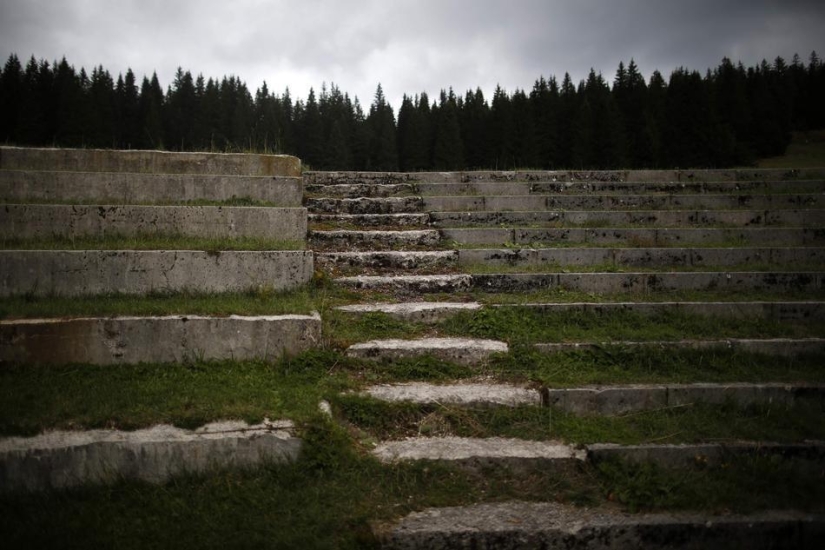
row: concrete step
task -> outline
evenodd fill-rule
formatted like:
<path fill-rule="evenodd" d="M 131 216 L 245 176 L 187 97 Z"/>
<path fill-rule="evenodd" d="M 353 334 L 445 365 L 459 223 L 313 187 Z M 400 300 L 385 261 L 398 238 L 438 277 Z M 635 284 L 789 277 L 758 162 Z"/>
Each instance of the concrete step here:
<path fill-rule="evenodd" d="M 820 354 L 825 353 L 825 339 L 817 338 L 794 339 L 788 338 L 762 339 L 747 339 L 729 338 L 731 339 L 707 340 L 651 341 L 627 341 L 556 343 L 540 343 L 535 346 L 540 352 L 551 353 L 619 348 L 628 348 L 685 349 L 699 350 L 726 349 L 746 353 L 756 353 L 768 355 L 791 357 L 804 354 Z"/>
<path fill-rule="evenodd" d="M 378 227 L 410 227 L 415 226 L 420 227 L 429 225 L 430 217 L 428 213 L 399 213 L 396 214 L 309 214 L 309 222 L 313 225 L 313 229 L 331 226 L 344 229 L 349 229 L 357 227 L 373 228 Z"/>
<path fill-rule="evenodd" d="M 307 230 L 307 214 L 305 208 L 192 206 L 77 205 L 58 205 L 12 204 L 0 207 L 0 239 L 31 238 L 101 236 L 108 233 L 126 236 L 148 233 L 174 234 L 184 236 L 226 238 L 246 237 L 305 242 Z"/>
<path fill-rule="evenodd" d="M 334 309 L 347 313 L 358 314 L 381 313 L 405 321 L 433 324 L 462 312 L 478 311 L 482 308 L 481 304 L 474 302 L 457 303 L 453 302 L 407 302 L 405 303 L 385 303 L 357 304 L 337 307 Z"/>
<path fill-rule="evenodd" d="M 490 307 L 521 308 L 537 312 L 573 314 L 580 313 L 603 315 L 611 315 L 625 313 L 636 315 L 654 316 L 668 313 L 742 319 L 756 318 L 780 321 L 819 321 L 825 319 L 825 302 L 813 301 L 745 301 L 711 302 L 704 301 L 688 302 L 678 302 L 667 301 L 659 302 L 546 303 L 531 303 L 507 305 L 494 305 Z"/>
<path fill-rule="evenodd" d="M 168 174 L 92 172 L 0 170 L 0 203 L 11 203 L 32 201 L 62 203 L 73 202 L 107 204 L 173 204 L 194 201 L 227 201 L 248 200 L 265 202 L 272 206 L 291 207 L 302 207 L 303 185 L 301 177 L 228 175 L 218 174 Z"/>
<path fill-rule="evenodd" d="M 251 426 L 237 420 L 208 424 L 196 430 L 185 430 L 166 425 L 133 431 L 99 430 L 69 432 L 61 431 L 49 432 L 33 437 L 9 437 L 0 439 L 0 490 L 2 494 L 62 489 L 88 484 L 114 483 L 124 479 L 163 484 L 175 475 L 207 473 L 211 470 L 230 467 L 251 468 L 265 463 L 295 461 L 298 457 L 303 442 L 292 435 L 293 425 L 288 421 L 266 422 Z"/>
<path fill-rule="evenodd" d="M 71 149 L 0 147 L 0 170 L 58 171 L 151 173 L 156 174 L 213 174 L 255 176 L 301 176 L 301 162 L 297 157 L 283 155 L 204 153 L 186 153 L 137 150 Z"/>
<path fill-rule="evenodd" d="M 825 168 L 804 168 L 800 169 L 726 169 L 704 170 L 589 170 L 533 171 L 476 171 L 454 172 L 322 172 L 308 171 L 303 174 L 306 185 L 408 184 L 437 183 L 512 182 L 547 183 L 571 182 L 576 183 L 619 183 L 626 182 L 649 183 L 674 182 L 681 183 L 704 182 L 743 182 L 788 181 L 825 179 Z"/>
<path fill-rule="evenodd" d="M 474 212 L 432 212 L 428 221 L 437 227 L 508 226 L 532 226 L 539 224 L 550 227 L 603 226 L 643 226 L 666 227 L 719 226 L 745 227 L 750 226 L 792 226 L 825 227 L 825 210 L 811 210 L 665 210 L 561 211 L 508 212 L 504 211 Z"/>
<path fill-rule="evenodd" d="M 418 230 L 396 231 L 392 230 L 378 231 L 332 230 L 327 231 L 321 230 L 314 230 L 309 232 L 309 244 L 313 250 L 351 251 L 356 250 L 370 250 L 390 248 L 419 247 L 431 247 L 438 246 L 440 242 L 440 233 L 436 230 Z"/>
<path fill-rule="evenodd" d="M 457 274 L 453 275 L 413 275 L 391 276 L 364 276 L 342 277 L 333 280 L 338 284 L 355 289 L 393 291 L 401 294 L 444 293 L 465 292 L 471 290 L 474 285 L 473 276 L 465 274 Z"/>
<path fill-rule="evenodd" d="M 350 288 L 418 293 L 439 292 L 462 292 L 470 289 L 485 292 L 521 292 L 548 289 L 556 289 L 592 293 L 604 293 L 680 291 L 733 290 L 782 292 L 821 290 L 824 274 L 819 272 L 668 272 L 664 273 L 546 273 L 540 274 L 508 273 L 502 274 L 406 276 L 367 276 L 345 277 L 334 279 L 337 283 Z"/>
<path fill-rule="evenodd" d="M 310 183 L 305 186 L 305 192 L 314 198 L 326 197 L 333 198 L 390 197 L 395 196 L 414 195 L 416 187 L 412 184 L 388 184 L 372 183 L 327 185 Z"/>
<path fill-rule="evenodd" d="M 816 384 L 750 383 L 643 384 L 590 386 L 567 388 L 532 387 L 487 383 L 457 383 L 438 385 L 417 382 L 398 384 L 370 386 L 363 393 L 379 400 L 392 403 L 403 402 L 433 405 L 481 407 L 510 406 L 548 406 L 581 415 L 619 415 L 637 411 L 683 407 L 698 403 L 719 404 L 731 403 L 741 406 L 757 404 L 773 404 L 785 406 L 808 400 L 819 402 L 825 397 L 825 385 Z"/>
<path fill-rule="evenodd" d="M 53 251 L 0 250 L 0 296 L 26 295 L 37 296 L 63 295 L 71 296 L 113 293 L 142 294 L 153 292 L 241 292 L 260 289 L 283 290 L 296 288 L 310 281 L 313 273 L 313 253 L 309 251 L 234 251 L 214 252 L 181 250 L 175 251 L 141 251 L 121 250 Z"/>
<path fill-rule="evenodd" d="M 496 196 L 424 196 L 422 210 L 430 212 L 475 212 L 573 210 L 628 210 L 632 209 L 647 210 L 734 210 L 739 209 L 762 210 L 779 210 L 823 207 L 823 193 L 813 194 L 736 194 L 724 195 L 720 194 L 648 195 L 540 195 Z"/>
<path fill-rule="evenodd" d="M 479 265 L 496 265 L 517 266 L 525 268 L 593 266 L 640 267 L 708 267 L 741 266 L 750 264 L 761 265 L 821 265 L 825 268 L 825 248 L 811 247 L 774 248 L 613 248 L 571 248 L 515 249 L 462 249 L 458 251 L 458 266 Z"/>
<path fill-rule="evenodd" d="M 306 206 L 311 213 L 318 214 L 328 213 L 343 214 L 382 214 L 401 213 L 422 212 L 423 202 L 422 197 L 412 196 L 408 197 L 368 198 L 341 199 L 335 198 L 307 198 L 305 202 Z"/>
<path fill-rule="evenodd" d="M 74 318 L 0 320 L 0 364 L 67 364 L 120 365 L 124 364 L 182 362 L 189 360 L 277 360 L 286 355 L 294 355 L 319 345 L 321 338 L 321 317 L 316 313 L 309 315 L 243 316 L 216 317 L 194 316 Z"/>
<path fill-rule="evenodd" d="M 367 252 L 341 252 L 319 253 L 315 255 L 316 268 L 331 271 L 350 268 L 365 270 L 395 271 L 400 270 L 427 269 L 448 269 L 457 265 L 459 258 L 459 251 L 453 250 L 446 250 L 442 251 L 389 251 Z"/>
<path fill-rule="evenodd" d="M 600 227 L 596 228 L 442 228 L 440 232 L 445 243 L 468 246 L 488 245 L 537 246 L 581 245 L 605 246 L 612 245 L 639 247 L 700 246 L 714 247 L 723 246 L 778 247 L 825 246 L 825 229 L 818 228 L 786 227 L 773 228 L 757 227 L 731 228 L 620 228 Z"/>
<path fill-rule="evenodd" d="M 376 340 L 354 344 L 347 349 L 347 356 L 363 359 L 388 361 L 426 356 L 431 356 L 442 360 L 464 365 L 475 365 L 486 362 L 493 354 L 509 352 L 507 343 L 491 340 L 464 338 L 425 338 L 414 340 L 400 340 L 396 339 Z"/>
<path fill-rule="evenodd" d="M 389 463 L 401 461 L 432 460 L 455 462 L 523 464 L 539 462 L 548 466 L 569 466 L 581 463 L 586 457 L 585 453 L 561 442 L 549 441 L 531 441 L 501 438 L 479 438 L 442 437 L 432 438 L 418 437 L 399 441 L 382 442 L 371 453 L 383 462 Z"/>
<path fill-rule="evenodd" d="M 678 512 L 629 514 L 613 509 L 586 508 L 556 503 L 500 502 L 462 507 L 434 508 L 412 513 L 396 523 L 375 527 L 376 535 L 384 550 L 444 550 L 456 548 L 489 548 L 512 549 L 563 548 L 569 550 L 601 550 L 627 548 L 658 550 L 665 547 L 716 550 L 739 548 L 762 550 L 781 548 L 805 550 L 819 549 L 825 533 L 825 515 L 786 511 L 767 511 L 743 515 Z"/>

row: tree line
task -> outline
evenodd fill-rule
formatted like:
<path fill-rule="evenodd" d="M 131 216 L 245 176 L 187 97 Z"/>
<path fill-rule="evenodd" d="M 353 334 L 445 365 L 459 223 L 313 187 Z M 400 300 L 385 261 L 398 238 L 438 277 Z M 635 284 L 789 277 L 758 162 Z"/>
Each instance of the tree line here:
<path fill-rule="evenodd" d="M 138 82 L 131 68 L 115 79 L 104 67 L 78 71 L 64 59 L 53 63 L 31 57 L 24 67 L 13 53 L 0 73 L 0 142 L 17 145 L 203 151 L 250 151 L 295 154 L 312 168 L 334 170 L 437 170 L 534 168 L 539 169 L 713 167 L 751 164 L 756 158 L 783 154 L 793 132 L 825 128 L 825 65 L 814 52 L 804 64 L 796 54 L 789 64 L 782 57 L 747 68 L 726 58 L 706 74 L 684 68 L 674 69 L 667 80 L 656 70 L 646 82 L 635 62 L 620 63 L 611 83 L 592 69 L 587 78 L 574 85 L 568 73 L 561 79 L 540 77 L 530 90 L 496 88 L 489 102 L 479 88 L 458 96 L 452 89 L 442 90 L 434 101 L 424 92 L 403 98 L 397 116 L 379 84 L 368 111 L 334 84 L 309 91 L 308 98 L 293 100 L 288 88 L 281 94 L 272 93 L 265 82 L 254 94 L 235 76 L 207 80 L 180 68 L 165 92 L 155 74 Z"/>

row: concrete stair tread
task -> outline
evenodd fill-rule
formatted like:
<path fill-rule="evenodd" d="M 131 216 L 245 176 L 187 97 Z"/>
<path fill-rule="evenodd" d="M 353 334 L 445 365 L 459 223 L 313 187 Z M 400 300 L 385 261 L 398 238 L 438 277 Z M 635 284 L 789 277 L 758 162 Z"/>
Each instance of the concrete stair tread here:
<path fill-rule="evenodd" d="M 825 515 L 791 511 L 765 511 L 742 515 L 683 512 L 628 514 L 612 509 L 580 507 L 555 503 L 515 502 L 477 504 L 463 507 L 433 508 L 410 514 L 398 522 L 376 528 L 376 534 L 386 550 L 444 550 L 451 548 L 564 548 L 571 550 L 603 548 L 621 548 L 658 549 L 663 547 L 663 541 L 691 541 L 696 547 L 711 550 L 726 550 L 732 547 L 745 547 L 757 550 L 782 547 L 814 550 L 820 547 L 822 534 L 825 530 Z"/>
<path fill-rule="evenodd" d="M 477 311 L 481 309 L 482 305 L 476 302 L 404 302 L 400 303 L 378 303 L 358 304 L 336 307 L 335 309 L 343 312 L 357 314 L 382 313 L 396 318 L 413 322 L 434 323 L 459 313 Z"/>
<path fill-rule="evenodd" d="M 448 437 L 419 437 L 398 441 L 381 442 L 371 453 L 384 462 L 390 462 L 412 460 L 437 460 L 456 461 L 472 459 L 535 459 L 566 462 L 584 461 L 586 454 L 562 442 L 548 441 L 534 441 L 506 438 L 467 438 L 447 436 Z"/>
<path fill-rule="evenodd" d="M 742 406 L 758 403 L 766 403 L 790 405 L 800 400 L 819 400 L 825 397 L 825 385 L 814 383 L 752 383 L 744 382 L 679 384 L 675 383 L 603 385 L 593 385 L 565 388 L 534 388 L 518 385 L 487 382 L 465 382 L 438 384 L 412 382 L 370 386 L 364 390 L 363 394 L 385 402 L 407 402 L 421 404 L 480 407 L 512 406 L 551 406 L 576 414 L 617 415 L 635 411 L 681 407 L 700 402 L 712 404 L 736 403 Z"/>
<path fill-rule="evenodd" d="M 444 360 L 466 365 L 473 365 L 484 362 L 496 353 L 508 353 L 508 344 L 499 341 L 469 338 L 421 338 L 423 339 L 405 340 L 397 339 L 375 340 L 353 344 L 346 350 L 349 356 L 363 359 L 376 360 L 394 360 L 418 357 L 429 355 Z"/>
<path fill-rule="evenodd" d="M 540 343 L 535 345 L 537 350 L 547 353 L 622 347 L 636 348 L 640 347 L 670 349 L 730 349 L 741 352 L 754 353 L 782 356 L 792 356 L 804 353 L 820 353 L 825 352 L 825 338 L 724 338 L 720 339 L 688 339 L 668 341 L 618 341 L 584 342 Z"/>

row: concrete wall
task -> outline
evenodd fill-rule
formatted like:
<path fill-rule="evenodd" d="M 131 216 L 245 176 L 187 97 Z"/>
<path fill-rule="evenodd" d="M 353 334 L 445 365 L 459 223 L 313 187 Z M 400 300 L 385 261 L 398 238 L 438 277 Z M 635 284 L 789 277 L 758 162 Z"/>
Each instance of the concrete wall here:
<path fill-rule="evenodd" d="M 301 164 L 298 158 L 284 155 L 234 154 L 212 153 L 180 153 L 159 151 L 121 150 L 32 148 L 0 147 L 0 170 L 43 170 L 101 172 L 124 172 L 170 174 L 216 174 L 258 176 L 301 176 Z"/>
<path fill-rule="evenodd" d="M 62 364 L 77 363 L 101 365 L 135 364 L 143 362 L 180 362 L 188 360 L 246 360 L 253 359 L 276 360 L 285 355 L 294 355 L 318 345 L 321 338 L 321 320 L 319 314 L 245 317 L 240 316 L 220 317 L 188 316 L 7 320 L 0 321 L 0 363 L 33 364 Z"/>
<path fill-rule="evenodd" d="M 313 271 L 313 253 L 309 251 L 258 251 L 254 252 L 234 251 L 215 252 L 193 251 L 121 251 L 0 251 L 0 296 L 23 295 L 43 296 L 56 295 L 83 295 L 107 293 L 144 294 L 151 292 L 171 292 L 187 290 L 201 292 L 229 292 L 263 288 L 282 290 L 295 288 L 310 281 Z"/>
<path fill-rule="evenodd" d="M 0 205 L 0 238 L 17 238 L 101 236 L 107 233 L 125 235 L 145 233 L 176 234 L 197 237 L 252 237 L 305 242 L 307 229 L 307 214 L 305 208 L 249 207 L 194 206 L 149 206 L 41 205 Z"/>
<path fill-rule="evenodd" d="M 0 200 L 5 202 L 34 201 L 52 201 L 60 203 L 73 201 L 102 204 L 128 204 L 181 203 L 191 201 L 225 201 L 235 199 L 248 199 L 270 203 L 274 206 L 302 206 L 303 181 L 299 177 L 169 174 L 0 170 Z"/>

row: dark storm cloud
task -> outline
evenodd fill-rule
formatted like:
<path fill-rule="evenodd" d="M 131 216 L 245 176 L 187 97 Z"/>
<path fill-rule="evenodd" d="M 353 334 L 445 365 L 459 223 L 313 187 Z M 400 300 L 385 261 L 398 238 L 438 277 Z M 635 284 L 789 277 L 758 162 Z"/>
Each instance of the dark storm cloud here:
<path fill-rule="evenodd" d="M 666 75 L 679 65 L 703 71 L 726 56 L 749 65 L 780 55 L 789 59 L 796 52 L 806 60 L 811 50 L 824 51 L 825 8 L 821 1 L 719 0 L 482 0 L 460 1 L 436 0 L 289 0 L 227 1 L 111 0 L 0 0 L 0 55 L 7 57 L 10 53 L 52 60 L 65 56 L 76 66 L 92 67 L 101 64 L 115 74 L 130 67 L 140 76 L 157 71 L 163 85 L 169 84 L 177 66 L 208 76 L 238 75 L 254 90 L 264 79 L 274 91 L 290 86 L 294 95 L 305 97 L 309 87 L 334 82 L 369 105 L 378 82 L 397 107 L 401 94 L 426 91 L 433 97 L 450 85 L 459 93 L 480 86 L 489 95 L 497 83 L 508 89 L 529 88 L 539 75 L 562 77 L 567 70 L 577 82 L 593 67 L 611 81 L 619 62 L 634 59 L 646 76 L 656 68 Z"/>

